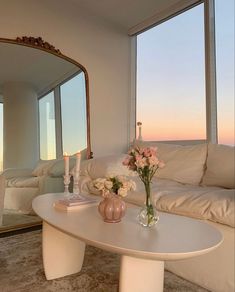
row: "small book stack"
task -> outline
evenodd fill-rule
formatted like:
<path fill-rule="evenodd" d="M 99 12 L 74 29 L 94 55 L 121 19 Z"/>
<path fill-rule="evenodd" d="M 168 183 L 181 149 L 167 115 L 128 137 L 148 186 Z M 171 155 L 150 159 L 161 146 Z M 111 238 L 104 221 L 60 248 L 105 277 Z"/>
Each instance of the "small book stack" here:
<path fill-rule="evenodd" d="M 85 206 L 89 205 L 97 204 L 98 200 L 96 199 L 81 195 L 77 196 L 76 196 L 69 198 L 64 198 L 59 200 L 54 203 L 54 207 L 59 210 L 66 211 L 71 211 L 78 210 L 81 206 Z"/>

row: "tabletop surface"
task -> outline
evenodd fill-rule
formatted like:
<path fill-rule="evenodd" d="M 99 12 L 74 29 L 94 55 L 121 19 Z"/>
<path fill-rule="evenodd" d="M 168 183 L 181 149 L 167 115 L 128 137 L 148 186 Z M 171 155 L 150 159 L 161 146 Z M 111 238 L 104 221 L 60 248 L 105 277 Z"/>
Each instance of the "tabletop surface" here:
<path fill-rule="evenodd" d="M 198 220 L 182 216 L 159 212 L 160 216 L 159 222 L 154 227 L 150 228 L 143 227 L 138 223 L 137 216 L 140 207 L 135 207 L 127 208 L 126 213 L 121 222 L 117 223 L 108 223 L 104 222 L 99 213 L 96 205 L 88 206 L 82 206 L 78 210 L 68 212 L 56 210 L 53 206 L 54 202 L 62 197 L 64 194 L 46 194 L 36 197 L 33 201 L 33 208 L 36 214 L 41 217 L 44 221 L 56 228 L 81 240 L 89 244 L 103 249 L 109 251 L 126 255 L 149 259 L 162 260 L 172 260 L 188 258 L 206 253 L 214 249 L 221 244 L 223 237 L 219 231 L 205 222 Z"/>

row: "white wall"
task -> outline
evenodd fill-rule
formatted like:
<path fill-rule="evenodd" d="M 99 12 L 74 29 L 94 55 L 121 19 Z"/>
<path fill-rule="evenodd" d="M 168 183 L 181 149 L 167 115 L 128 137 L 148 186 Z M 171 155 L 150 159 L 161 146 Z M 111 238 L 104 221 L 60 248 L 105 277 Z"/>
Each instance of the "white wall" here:
<path fill-rule="evenodd" d="M 33 88 L 29 84 L 17 82 L 10 82 L 3 85 L 3 104 L 4 108 L 3 113 L 4 120 L 3 118 L 4 129 L 3 133 L 4 149 L 3 157 L 4 164 L 4 168 L 33 168 L 36 164 L 39 158 L 38 136 L 38 108 L 37 95 Z"/>
<path fill-rule="evenodd" d="M 37 37 L 40 36 L 58 48 L 66 55 L 76 60 L 86 67 L 89 75 L 90 87 L 91 115 L 91 132 L 92 150 L 95 156 L 122 152 L 126 151 L 128 143 L 128 104 L 130 77 L 130 39 L 126 33 L 91 15 L 89 15 L 80 9 L 75 2 L 71 1 L 45 0 L 12 0 L 10 1 L 0 0 L 0 37 L 13 38 L 24 35 Z"/>

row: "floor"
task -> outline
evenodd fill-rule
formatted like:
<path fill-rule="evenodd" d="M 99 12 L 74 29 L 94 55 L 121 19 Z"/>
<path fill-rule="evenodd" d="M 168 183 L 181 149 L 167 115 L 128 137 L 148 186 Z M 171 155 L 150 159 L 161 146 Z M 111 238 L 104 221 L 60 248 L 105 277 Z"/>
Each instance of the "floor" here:
<path fill-rule="evenodd" d="M 63 292 L 68 291 L 91 292 L 114 292 L 118 291 L 119 266 L 119 255 L 111 253 L 89 246 L 86 247 L 85 257 L 83 267 L 79 273 L 58 279 L 47 281 L 44 275 L 43 268 L 42 257 L 41 230 L 29 232 L 6 237 L 0 239 L 0 280 L 1 278 L 0 292 Z M 164 292 L 205 292 L 208 291 L 183 279 L 171 273 L 166 271 L 164 283 Z"/>

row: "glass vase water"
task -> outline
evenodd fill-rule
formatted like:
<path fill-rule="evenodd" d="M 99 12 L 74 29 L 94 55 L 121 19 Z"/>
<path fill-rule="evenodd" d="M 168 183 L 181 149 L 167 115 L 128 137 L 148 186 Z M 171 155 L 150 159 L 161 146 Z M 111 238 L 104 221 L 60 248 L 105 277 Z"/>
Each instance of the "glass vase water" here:
<path fill-rule="evenodd" d="M 138 220 L 141 225 L 145 227 L 151 227 L 158 223 L 159 217 L 159 216 L 154 204 L 153 204 L 151 192 L 150 182 L 145 182 L 144 185 L 145 186 L 146 198 L 145 206 L 141 209 L 138 215 Z"/>

